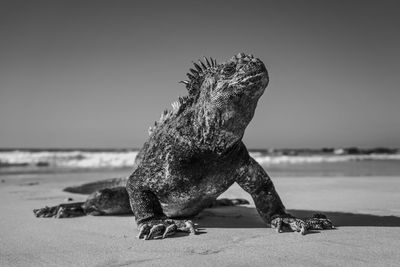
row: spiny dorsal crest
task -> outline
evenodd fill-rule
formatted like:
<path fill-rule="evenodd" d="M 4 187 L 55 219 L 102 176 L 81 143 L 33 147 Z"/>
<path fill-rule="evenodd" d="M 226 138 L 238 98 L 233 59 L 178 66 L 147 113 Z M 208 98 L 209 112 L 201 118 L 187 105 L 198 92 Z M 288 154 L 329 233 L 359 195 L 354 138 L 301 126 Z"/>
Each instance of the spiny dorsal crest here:
<path fill-rule="evenodd" d="M 204 61 L 198 60 L 199 63 L 193 62 L 195 68 L 189 68 L 190 72 L 186 74 L 189 80 L 184 80 L 179 82 L 185 84 L 189 94 L 188 96 L 180 97 L 179 96 L 178 100 L 172 103 L 172 110 L 164 110 L 161 115 L 159 120 L 155 122 L 154 126 L 149 127 L 148 131 L 150 136 L 158 126 L 161 125 L 171 118 L 173 115 L 177 115 L 181 113 L 184 109 L 194 101 L 200 93 L 200 87 L 203 81 L 206 74 L 215 70 L 219 66 L 216 60 L 210 57 L 209 59 L 204 56 Z"/>
<path fill-rule="evenodd" d="M 184 97 L 179 96 L 177 101 L 175 101 L 171 104 L 173 109 L 172 112 L 173 114 L 177 114 L 181 112 L 186 106 L 186 105 L 188 102 L 188 96 L 182 96 Z"/>
<path fill-rule="evenodd" d="M 206 74 L 211 71 L 215 70 L 216 69 L 218 65 L 216 60 L 210 57 L 210 59 L 204 57 L 204 62 L 198 59 L 199 63 L 193 62 L 194 66 L 195 69 L 191 68 L 188 70 L 191 71 L 186 74 L 189 79 L 189 80 L 180 81 L 180 84 L 181 83 L 185 84 L 187 89 L 189 93 L 189 97 L 193 99 L 197 98 L 200 92 L 200 87 L 205 75 Z"/>
<path fill-rule="evenodd" d="M 189 96 L 184 96 L 182 97 L 178 97 L 178 100 L 171 103 L 172 109 L 173 110 L 165 110 L 162 112 L 160 117 L 158 121 L 155 121 L 154 126 L 149 127 L 148 132 L 150 136 L 158 126 L 161 125 L 171 118 L 174 115 L 176 115 L 183 111 L 186 107 L 189 102 Z"/>

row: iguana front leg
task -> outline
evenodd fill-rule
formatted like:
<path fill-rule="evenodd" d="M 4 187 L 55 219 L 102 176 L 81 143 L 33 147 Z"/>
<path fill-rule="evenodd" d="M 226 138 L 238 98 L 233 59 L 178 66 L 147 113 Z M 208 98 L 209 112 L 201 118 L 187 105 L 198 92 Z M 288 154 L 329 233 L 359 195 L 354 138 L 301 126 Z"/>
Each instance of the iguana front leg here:
<path fill-rule="evenodd" d="M 283 204 L 269 176 L 264 170 L 254 159 L 249 156 L 249 158 L 237 171 L 236 182 L 246 191 L 251 195 L 255 203 L 258 212 L 264 221 L 272 227 L 277 229 L 280 233 L 285 226 L 289 227 L 294 231 L 298 231 L 305 235 L 306 229 L 306 225 L 304 221 L 296 218 L 287 213 Z"/>
<path fill-rule="evenodd" d="M 189 220 L 173 220 L 168 218 L 164 213 L 160 203 L 156 195 L 151 190 L 140 185 L 132 175 L 128 182 L 126 188 L 129 195 L 130 206 L 134 214 L 139 232 L 137 238 L 146 240 L 156 238 L 164 238 L 174 234 L 178 231 L 187 232 L 191 234 L 195 234 L 195 230 L 193 222 Z"/>

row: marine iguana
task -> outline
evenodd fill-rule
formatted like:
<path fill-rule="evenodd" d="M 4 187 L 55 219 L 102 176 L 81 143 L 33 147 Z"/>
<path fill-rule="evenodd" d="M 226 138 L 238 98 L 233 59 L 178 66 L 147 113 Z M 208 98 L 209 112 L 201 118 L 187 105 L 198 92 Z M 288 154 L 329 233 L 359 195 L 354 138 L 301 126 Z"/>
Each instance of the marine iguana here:
<path fill-rule="evenodd" d="M 226 62 L 218 64 L 215 59 L 205 58 L 194 65 L 187 74 L 188 80 L 181 81 L 187 88 L 188 94 L 172 104 L 173 109 L 162 113 L 161 117 L 149 131 L 149 137 L 136 157 L 134 170 L 128 179 L 116 179 L 105 182 L 93 183 L 65 190 L 72 192 L 91 192 L 95 189 L 101 189 L 90 196 L 86 202 L 66 204 L 34 210 L 37 217 L 68 217 L 89 214 L 95 215 L 128 213 L 133 211 L 139 232 L 138 238 L 149 239 L 159 237 L 163 238 L 173 234 L 178 230 L 196 233 L 193 221 L 184 219 L 192 217 L 215 202 L 217 198 L 235 182 L 252 196 L 257 210 L 264 221 L 281 232 L 285 226 L 304 235 L 308 229 L 333 228 L 332 223 L 320 214 L 305 222 L 288 214 L 270 178 L 263 168 L 250 156 L 242 140 L 246 128 L 253 117 L 257 103 L 269 82 L 268 71 L 261 60 L 250 55 L 240 53 Z"/>

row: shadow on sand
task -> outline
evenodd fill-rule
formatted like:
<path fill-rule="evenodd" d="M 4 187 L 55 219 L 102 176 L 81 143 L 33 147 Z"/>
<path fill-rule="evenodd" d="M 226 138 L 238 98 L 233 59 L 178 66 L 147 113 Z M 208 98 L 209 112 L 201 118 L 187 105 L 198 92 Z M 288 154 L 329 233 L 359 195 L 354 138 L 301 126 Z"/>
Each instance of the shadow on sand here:
<path fill-rule="evenodd" d="M 193 219 L 197 222 L 201 228 L 263 228 L 267 226 L 261 219 L 254 207 L 249 207 L 238 206 L 234 207 L 222 207 L 207 209 Z M 379 216 L 367 214 L 357 214 L 341 212 L 311 211 L 313 210 L 288 210 L 289 213 L 300 218 L 308 218 L 317 213 L 323 213 L 333 222 L 336 227 L 345 226 L 365 226 L 388 227 L 400 227 L 400 217 L 392 216 Z"/>

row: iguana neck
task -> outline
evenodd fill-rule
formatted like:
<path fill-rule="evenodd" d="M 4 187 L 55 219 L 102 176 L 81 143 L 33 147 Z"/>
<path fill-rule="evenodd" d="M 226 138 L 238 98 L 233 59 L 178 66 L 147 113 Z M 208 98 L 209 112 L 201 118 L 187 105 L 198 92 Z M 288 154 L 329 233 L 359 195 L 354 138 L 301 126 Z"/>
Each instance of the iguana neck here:
<path fill-rule="evenodd" d="M 233 146 L 241 141 L 246 128 L 253 116 L 256 104 L 250 101 L 246 112 L 240 112 L 236 109 L 228 110 L 221 110 L 216 107 L 211 108 L 207 105 L 202 106 L 201 103 L 197 105 L 192 109 L 192 126 L 199 146 L 221 154 L 228 150 Z"/>

